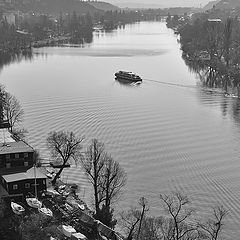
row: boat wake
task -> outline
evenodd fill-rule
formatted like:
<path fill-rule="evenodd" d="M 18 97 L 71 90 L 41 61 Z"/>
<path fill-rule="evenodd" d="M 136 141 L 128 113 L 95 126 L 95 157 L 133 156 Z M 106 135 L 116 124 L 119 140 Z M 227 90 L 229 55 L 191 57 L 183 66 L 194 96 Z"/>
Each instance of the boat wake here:
<path fill-rule="evenodd" d="M 145 81 L 152 82 L 156 83 L 161 84 L 172 86 L 182 87 L 189 88 L 196 88 L 196 86 L 192 85 L 188 85 L 173 83 L 166 82 L 152 79 L 144 79 L 146 78 L 142 79 Z"/>

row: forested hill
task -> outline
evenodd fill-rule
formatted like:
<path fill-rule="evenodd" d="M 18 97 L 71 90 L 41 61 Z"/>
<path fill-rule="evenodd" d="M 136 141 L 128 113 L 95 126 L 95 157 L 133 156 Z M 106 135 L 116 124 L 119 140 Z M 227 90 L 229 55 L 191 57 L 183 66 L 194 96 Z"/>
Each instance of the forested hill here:
<path fill-rule="evenodd" d="M 240 0 L 222 0 L 220 1 L 215 5 L 217 9 L 232 9 L 238 7 L 240 7 Z"/>
<path fill-rule="evenodd" d="M 71 13 L 75 11 L 78 14 L 88 13 L 92 14 L 96 12 L 101 12 L 101 10 L 97 9 L 93 6 L 85 2 L 77 0 L 41 0 L 39 1 L 32 1 L 26 4 L 16 4 L 15 8 L 21 11 L 26 12 L 27 12 L 31 11 L 40 13 L 49 14 L 59 15 L 59 13 Z"/>
<path fill-rule="evenodd" d="M 98 9 L 105 11 L 111 11 L 120 10 L 120 8 L 116 6 L 106 2 L 98 1 L 99 2 L 94 1 L 91 1 L 87 3 L 93 6 Z"/>

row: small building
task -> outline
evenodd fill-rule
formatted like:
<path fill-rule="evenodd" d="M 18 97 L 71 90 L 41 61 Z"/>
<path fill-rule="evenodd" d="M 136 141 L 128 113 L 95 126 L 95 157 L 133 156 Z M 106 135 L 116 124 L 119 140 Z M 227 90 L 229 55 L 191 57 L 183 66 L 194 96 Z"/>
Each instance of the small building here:
<path fill-rule="evenodd" d="M 47 189 L 47 184 L 46 180 L 47 178 L 38 168 L 34 167 L 32 167 L 25 172 L 21 172 L 12 174 L 2 175 L 1 177 L 1 181 L 2 185 L 9 195 L 8 197 L 20 195 L 24 196 L 24 197 L 28 195 L 35 195 L 35 189 L 37 192 L 38 197 L 41 193 Z"/>
<path fill-rule="evenodd" d="M 34 157 L 34 149 L 25 142 L 14 137 L 8 130 L 9 129 L 3 128 L 5 129 L 0 129 L 0 175 L 22 171 L 25 171 L 30 168 L 33 167 Z"/>

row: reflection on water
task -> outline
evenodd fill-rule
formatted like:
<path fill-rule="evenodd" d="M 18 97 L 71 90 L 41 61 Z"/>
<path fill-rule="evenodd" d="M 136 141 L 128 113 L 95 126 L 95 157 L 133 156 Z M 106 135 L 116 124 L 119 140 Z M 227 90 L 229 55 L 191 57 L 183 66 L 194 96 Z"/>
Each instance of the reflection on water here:
<path fill-rule="evenodd" d="M 93 33 L 91 32 L 87 32 L 84 34 L 80 34 L 80 35 L 70 39 L 70 44 L 82 44 L 80 45 L 84 46 L 84 44 L 88 44 L 92 43 L 93 37 Z"/>
<path fill-rule="evenodd" d="M 33 52 L 30 50 L 23 51 L 19 53 L 15 53 L 11 54 L 7 53 L 0 53 L 0 70 L 6 65 L 8 65 L 12 63 L 18 62 L 18 63 L 24 60 L 33 60 L 33 58 L 38 56 L 38 55 L 42 56 L 45 55 L 45 56 L 47 55 L 40 50 L 39 52 L 37 49 L 33 49 Z M 71 47 L 75 47 L 77 48 L 81 47 L 83 48 L 92 43 L 93 39 L 93 35 L 92 32 L 91 32 L 76 38 L 71 39 L 70 43 L 66 44 L 61 44 L 61 46 Z M 34 55 L 33 53 L 34 51 Z"/>
<path fill-rule="evenodd" d="M 115 79 L 115 80 L 118 84 L 123 86 L 126 87 L 136 87 L 140 86 L 142 82 L 140 81 L 136 82 L 132 82 L 127 80 L 116 78 Z"/>
<path fill-rule="evenodd" d="M 240 126 L 240 102 L 238 98 L 231 96 L 225 95 L 221 90 L 205 88 L 199 88 L 198 95 L 199 98 L 202 104 L 209 106 L 214 106 L 214 108 L 218 107 L 223 117 L 229 117 L 229 118 L 234 120 L 235 123 Z"/>
<path fill-rule="evenodd" d="M 0 72 L 2 68 L 6 65 L 8 65 L 15 62 L 19 62 L 23 60 L 31 60 L 33 57 L 33 55 L 31 51 L 27 51 L 25 52 L 13 54 L 1 53 L 0 54 Z"/>
<path fill-rule="evenodd" d="M 34 61 L 23 61 L 9 65 L 1 71 L 1 82 L 5 84 L 8 91 L 12 92 L 22 103 L 25 113 L 24 127 L 29 131 L 29 143 L 40 151 L 42 157 L 48 157 L 45 140 L 48 133 L 53 130 L 69 130 L 85 137 L 85 147 L 92 138 L 97 138 L 105 143 L 107 150 L 115 160 L 119 161 L 127 171 L 128 179 L 123 198 L 116 209 L 123 210 L 136 203 L 140 196 L 145 196 L 149 199 L 150 213 L 155 214 L 161 213 L 159 193 L 179 190 L 187 194 L 200 215 L 206 216 L 209 212 L 209 207 L 218 204 L 222 204 L 230 211 L 225 226 L 226 232 L 225 239 L 238 239 L 239 234 L 240 196 L 240 163 L 239 159 L 240 153 L 240 114 L 239 100 L 225 96 L 216 89 L 211 90 L 197 85 L 195 74 L 189 70 L 182 58 L 177 38 L 171 30 L 166 28 L 165 23 L 153 22 L 143 22 L 135 25 L 126 25 L 125 29 L 120 29 L 110 33 L 94 34 L 92 43 L 83 48 L 74 48 L 54 47 L 38 49 L 34 51 L 45 55 L 34 55 Z M 81 186 L 83 197 L 87 197 L 89 185 L 79 166 L 64 170 L 63 180 L 70 182 L 77 181 Z M 123 85 L 116 81 L 114 73 L 120 70 L 132 71 L 142 77 L 143 81 L 139 86 Z"/>

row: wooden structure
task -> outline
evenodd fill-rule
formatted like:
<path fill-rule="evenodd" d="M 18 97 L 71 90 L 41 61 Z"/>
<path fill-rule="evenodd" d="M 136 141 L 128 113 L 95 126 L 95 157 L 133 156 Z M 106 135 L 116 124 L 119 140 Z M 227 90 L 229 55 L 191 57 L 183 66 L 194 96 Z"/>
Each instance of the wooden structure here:
<path fill-rule="evenodd" d="M 4 175 L 1 176 L 1 181 L 3 186 L 10 196 L 13 195 L 21 194 L 24 196 L 31 195 L 35 195 L 35 191 L 37 190 L 37 195 L 39 196 L 42 192 L 46 190 L 47 186 L 46 179 L 47 179 L 46 175 L 44 175 L 37 167 L 34 171 L 34 167 L 33 167 L 24 172 L 16 173 L 12 174 Z"/>

